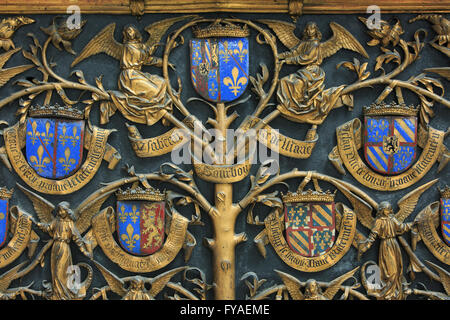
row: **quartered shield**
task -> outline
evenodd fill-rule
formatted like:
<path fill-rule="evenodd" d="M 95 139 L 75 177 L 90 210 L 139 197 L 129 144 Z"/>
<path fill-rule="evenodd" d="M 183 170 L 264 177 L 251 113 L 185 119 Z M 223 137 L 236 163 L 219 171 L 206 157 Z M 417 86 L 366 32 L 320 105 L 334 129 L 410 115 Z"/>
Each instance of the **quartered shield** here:
<path fill-rule="evenodd" d="M 365 116 L 364 152 L 366 160 L 370 167 L 376 171 L 383 174 L 398 174 L 408 169 L 413 163 L 416 157 L 417 137 L 417 117 L 411 116 Z"/>
<path fill-rule="evenodd" d="M 443 237 L 446 243 L 446 244 L 450 246 L 450 199 L 441 198 L 441 204 L 440 208 L 441 212 L 441 228 Z"/>
<path fill-rule="evenodd" d="M 226 102 L 234 100 L 241 96 L 247 86 L 249 77 L 249 50 L 248 39 L 244 37 L 236 38 L 232 37 L 217 38 L 195 39 L 190 41 L 191 55 L 191 79 L 195 89 L 203 98 L 213 102 Z"/>
<path fill-rule="evenodd" d="M 301 255 L 307 257 L 313 257 L 321 255 L 325 253 L 333 246 L 335 239 L 335 209 L 334 202 L 320 203 L 297 203 L 285 203 L 285 219 L 286 239 L 288 244 L 292 250 Z"/>
<path fill-rule="evenodd" d="M 153 253 L 160 249 L 164 241 L 165 217 L 165 205 L 164 201 L 159 202 L 147 201 L 127 201 L 117 201 L 117 226 L 119 242 L 122 248 L 132 254 L 141 255 L 148 255 Z"/>
<path fill-rule="evenodd" d="M 0 247 L 4 245 L 7 237 L 8 227 L 8 219 L 9 203 L 9 199 L 0 198 Z"/>
<path fill-rule="evenodd" d="M 70 176 L 80 167 L 83 156 L 84 128 L 85 123 L 84 120 L 77 120 L 53 118 L 38 118 L 28 117 L 26 127 L 26 157 L 28 162 L 38 175 L 45 178 L 60 179 Z"/>

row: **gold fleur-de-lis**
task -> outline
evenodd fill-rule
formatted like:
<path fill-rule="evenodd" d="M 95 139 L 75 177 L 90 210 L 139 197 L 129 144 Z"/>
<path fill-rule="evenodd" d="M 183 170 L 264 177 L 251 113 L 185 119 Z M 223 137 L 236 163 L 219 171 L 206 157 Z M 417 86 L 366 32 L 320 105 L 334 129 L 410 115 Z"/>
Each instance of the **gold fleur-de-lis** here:
<path fill-rule="evenodd" d="M 58 139 L 62 146 L 65 146 L 65 144 L 67 141 L 69 137 L 66 134 L 67 130 L 66 125 L 63 125 L 62 132 L 62 133 L 63 134 L 59 135 Z"/>
<path fill-rule="evenodd" d="M 126 221 L 128 214 L 126 211 L 126 209 L 124 205 L 123 204 L 120 208 L 119 215 L 119 219 L 123 224 Z"/>
<path fill-rule="evenodd" d="M 131 219 L 134 222 L 132 223 L 136 223 L 136 221 L 138 218 L 140 214 L 138 210 L 137 209 L 136 205 L 133 205 L 132 208 L 132 212 L 129 213 L 129 215 Z"/>
<path fill-rule="evenodd" d="M 39 136 L 39 132 L 36 131 L 37 127 L 37 125 L 36 121 L 33 121 L 31 125 L 32 131 L 28 131 L 27 134 L 29 137 L 30 135 L 30 140 L 32 144 L 33 146 L 37 140 Z"/>
<path fill-rule="evenodd" d="M 223 61 L 226 63 L 228 63 L 230 60 L 230 55 L 232 54 L 232 50 L 229 50 L 228 47 L 228 41 L 224 41 L 223 44 L 224 49 L 219 51 L 219 54 L 223 57 Z"/>
<path fill-rule="evenodd" d="M 216 88 L 214 83 L 212 83 L 210 87 L 209 86 L 208 90 L 211 96 L 215 96 L 217 92 L 218 89 Z"/>
<path fill-rule="evenodd" d="M 72 131 L 73 135 L 69 137 L 71 138 L 70 139 L 72 143 L 73 147 L 75 147 L 77 143 L 80 139 L 80 136 L 77 135 L 77 127 L 75 126 L 73 126 L 73 130 Z"/>
<path fill-rule="evenodd" d="M 30 156 L 30 161 L 37 171 L 38 173 L 42 173 L 44 167 L 45 169 L 46 165 L 51 163 L 51 159 L 48 157 L 43 157 L 44 153 L 44 149 L 42 145 L 40 145 L 37 150 L 37 157 L 34 155 Z"/>
<path fill-rule="evenodd" d="M 238 43 L 238 48 L 234 49 L 233 53 L 239 57 L 241 64 L 244 60 L 244 59 L 248 53 L 248 50 L 243 48 L 244 45 L 242 41 L 240 40 Z"/>
<path fill-rule="evenodd" d="M 43 132 L 40 133 L 40 136 L 43 137 L 43 141 L 46 146 L 52 141 L 54 135 L 52 132 L 48 132 L 50 131 L 51 124 L 48 120 L 45 124 L 45 133 Z"/>
<path fill-rule="evenodd" d="M 71 153 L 70 148 L 67 147 L 65 150 L 65 158 L 60 158 L 58 159 L 59 163 L 61 163 L 64 168 L 64 171 L 67 173 L 70 169 L 71 166 L 76 163 L 76 160 L 72 158 L 70 158 Z"/>
<path fill-rule="evenodd" d="M 121 235 L 121 239 L 125 242 L 129 250 L 132 251 L 132 250 L 135 246 L 136 241 L 140 239 L 140 237 L 138 234 L 134 234 L 133 236 L 134 230 L 132 224 L 128 224 L 127 228 L 126 229 L 127 234 L 123 234 Z"/>
<path fill-rule="evenodd" d="M 235 96 L 237 96 L 239 91 L 247 82 L 247 78 L 245 77 L 240 77 L 239 79 L 239 71 L 237 67 L 232 68 L 232 77 L 234 78 L 226 77 L 224 78 L 223 83 L 233 92 Z"/>

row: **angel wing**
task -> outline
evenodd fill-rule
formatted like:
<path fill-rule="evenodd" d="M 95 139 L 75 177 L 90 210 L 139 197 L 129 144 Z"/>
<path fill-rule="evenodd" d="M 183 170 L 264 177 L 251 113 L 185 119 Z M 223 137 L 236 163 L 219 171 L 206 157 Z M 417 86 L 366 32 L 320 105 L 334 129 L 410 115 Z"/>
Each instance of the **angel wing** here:
<path fill-rule="evenodd" d="M 116 59 L 120 60 L 122 55 L 123 45 L 114 39 L 114 32 L 116 24 L 115 23 L 111 23 L 102 30 L 92 39 L 89 42 L 71 64 L 71 67 L 73 67 L 80 62 L 85 59 L 93 55 L 101 53 L 105 53 Z"/>
<path fill-rule="evenodd" d="M 19 183 L 15 183 L 21 191 L 24 192 L 27 197 L 32 201 L 34 209 L 39 218 L 40 222 L 48 224 L 52 222 L 54 218 L 53 213 L 55 206 L 51 203 L 42 197 L 20 185 Z"/>
<path fill-rule="evenodd" d="M 323 58 L 329 57 L 335 53 L 342 48 L 354 51 L 359 53 L 367 58 L 369 57 L 367 53 L 363 47 L 353 35 L 342 26 L 334 22 L 330 22 L 330 26 L 333 32 L 333 36 L 328 40 L 320 44 L 320 51 Z"/>
<path fill-rule="evenodd" d="M 294 277 L 286 273 L 276 270 L 274 270 L 281 278 L 287 289 L 289 293 L 294 300 L 304 300 L 304 296 L 300 289 L 304 284 Z"/>
<path fill-rule="evenodd" d="M 151 24 L 145 27 L 145 31 L 150 35 L 146 42 L 146 45 L 151 48 L 150 55 L 153 54 L 158 44 L 162 37 L 172 25 L 178 22 L 192 17 L 196 17 L 196 15 L 188 15 L 184 16 L 165 19 Z"/>
<path fill-rule="evenodd" d="M 398 202 L 399 211 L 395 214 L 395 218 L 400 222 L 402 222 L 412 213 L 415 208 L 422 193 L 437 182 L 439 179 L 435 179 L 417 188 L 401 198 Z"/>
<path fill-rule="evenodd" d="M 278 38 L 285 46 L 291 50 L 300 44 L 300 40 L 294 33 L 294 29 L 295 31 L 297 25 L 286 22 L 274 20 L 269 20 L 266 19 L 262 20 L 258 20 L 258 22 L 263 23 L 267 25 L 274 31 Z"/>
<path fill-rule="evenodd" d="M 5 63 L 9 60 L 12 55 L 21 50 L 21 48 L 17 48 L 8 51 L 0 55 L 0 87 L 6 84 L 10 79 L 19 74 L 33 67 L 33 65 L 25 65 L 8 68 L 6 69 L 2 69 Z"/>
<path fill-rule="evenodd" d="M 348 279 L 353 276 L 355 272 L 359 269 L 359 266 L 330 282 L 329 286 L 323 294 L 327 299 L 332 300 L 340 288 L 343 282 L 344 282 Z"/>
<path fill-rule="evenodd" d="M 25 261 L 12 268 L 0 276 L 0 293 L 4 293 L 9 287 L 12 281 L 19 277 L 18 272 L 18 270 L 28 261 Z"/>
<path fill-rule="evenodd" d="M 164 289 L 164 288 L 173 276 L 181 271 L 185 270 L 189 267 L 185 266 L 183 267 L 179 267 L 161 274 L 149 281 L 151 285 L 151 289 L 149 291 L 149 295 L 154 298 L 160 291 Z"/>
<path fill-rule="evenodd" d="M 108 197 L 118 189 L 114 189 L 110 191 L 103 194 L 99 196 L 93 200 L 87 199 L 81 203 L 75 211 L 76 222 L 76 226 L 79 233 L 82 234 L 88 229 L 91 224 L 92 217 L 99 212 L 101 207 Z"/>
<path fill-rule="evenodd" d="M 124 282 L 122 280 L 112 273 L 99 263 L 97 261 L 93 260 L 94 263 L 101 272 L 108 284 L 112 291 L 122 297 L 126 295 L 127 291 L 124 286 Z"/>
<path fill-rule="evenodd" d="M 438 272 L 442 284 L 446 292 L 446 294 L 450 296 L 450 273 L 439 266 L 429 261 L 426 261 L 426 263 L 430 266 L 437 272 Z"/>

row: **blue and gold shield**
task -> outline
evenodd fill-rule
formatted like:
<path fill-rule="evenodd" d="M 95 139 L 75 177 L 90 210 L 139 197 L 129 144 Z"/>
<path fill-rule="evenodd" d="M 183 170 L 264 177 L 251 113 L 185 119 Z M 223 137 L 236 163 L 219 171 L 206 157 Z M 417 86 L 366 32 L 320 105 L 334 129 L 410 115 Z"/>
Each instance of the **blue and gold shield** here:
<path fill-rule="evenodd" d="M 366 160 L 370 167 L 376 171 L 383 174 L 398 174 L 408 169 L 413 163 L 416 157 L 417 135 L 417 117 L 409 116 L 365 116 L 365 123 L 364 146 L 364 152 Z"/>
<path fill-rule="evenodd" d="M 285 203 L 285 217 L 286 239 L 288 244 L 292 250 L 301 255 L 307 257 L 313 257 L 321 255 L 325 253 L 333 246 L 335 239 L 335 221 L 334 202 L 320 203 L 294 203 Z"/>
<path fill-rule="evenodd" d="M 446 244 L 450 246 L 450 199 L 448 198 L 441 198 L 441 207 L 440 205 L 441 213 L 441 228 L 443 237 L 446 243 Z"/>
<path fill-rule="evenodd" d="M 241 96 L 247 86 L 249 78 L 249 50 L 248 39 L 244 37 L 235 38 L 231 37 L 216 38 L 196 39 L 190 41 L 191 55 L 191 79 L 195 89 L 203 98 L 213 102 L 226 102 L 234 100 Z"/>
<path fill-rule="evenodd" d="M 55 179 L 61 179 L 69 176 L 79 168 L 81 164 L 83 155 L 84 125 L 84 120 L 74 120 L 50 118 L 38 118 L 28 117 L 26 127 L 26 157 L 29 164 L 37 173 L 40 177 Z"/>
<path fill-rule="evenodd" d="M 165 212 L 165 205 L 164 201 L 159 202 L 149 201 L 126 201 L 117 201 L 117 228 L 120 245 L 127 251 L 132 254 L 139 255 L 147 255 L 152 254 L 162 247 L 164 240 Z"/>
<path fill-rule="evenodd" d="M 8 225 L 8 219 L 9 203 L 9 199 L 0 197 L 0 247 L 4 245 L 7 237 Z"/>

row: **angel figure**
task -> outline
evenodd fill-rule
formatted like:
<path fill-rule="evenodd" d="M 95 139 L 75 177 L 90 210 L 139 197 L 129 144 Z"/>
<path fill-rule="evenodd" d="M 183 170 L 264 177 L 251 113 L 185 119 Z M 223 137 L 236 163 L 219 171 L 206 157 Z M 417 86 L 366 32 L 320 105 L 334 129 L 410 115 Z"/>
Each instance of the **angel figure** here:
<path fill-rule="evenodd" d="M 294 277 L 281 271 L 275 270 L 281 278 L 285 285 L 289 293 L 294 300 L 332 300 L 341 287 L 342 284 L 348 279 L 352 277 L 359 267 L 356 268 L 342 275 L 328 283 L 323 284 L 319 284 L 316 280 L 310 279 L 305 282 L 300 281 Z M 326 287 L 326 289 L 323 293 L 321 287 L 322 286 Z M 300 292 L 302 287 L 304 287 L 304 293 Z"/>
<path fill-rule="evenodd" d="M 370 248 L 378 237 L 380 239 L 379 251 L 378 258 L 378 265 L 380 272 L 381 289 L 373 290 L 370 294 L 381 300 L 404 300 L 409 290 L 406 280 L 403 275 L 403 266 L 402 255 L 397 237 L 411 230 L 417 222 L 404 223 L 403 221 L 414 211 L 421 194 L 437 181 L 437 179 L 423 185 L 400 199 L 398 203 L 400 209 L 395 215 L 390 203 L 386 201 L 381 202 L 376 209 L 377 213 L 375 218 L 372 217 L 371 212 L 363 210 L 357 212 L 358 218 L 362 224 L 371 230 L 368 238 L 361 240 L 358 244 L 358 258 Z"/>
<path fill-rule="evenodd" d="M 86 280 L 79 286 L 70 286 L 69 276 L 71 276 L 70 271 L 73 266 L 70 244 L 73 241 L 84 255 L 91 259 L 93 256 L 89 243 L 85 242 L 81 234 L 89 228 L 92 216 L 98 212 L 102 204 L 111 193 L 107 193 L 92 201 L 87 200 L 81 203 L 79 207 L 74 211 L 70 208 L 70 204 L 64 201 L 55 206 L 45 199 L 20 185 L 16 185 L 25 193 L 32 202 L 39 219 L 39 223 L 32 216 L 32 220 L 40 230 L 49 234 L 53 241 L 51 252 L 51 272 L 52 278 L 50 292 L 51 292 L 47 298 L 51 300 L 66 300 L 81 299 L 85 297 L 87 288 L 90 284 L 90 279 L 92 276 L 92 270 L 89 265 L 82 263 L 78 264 L 88 269 L 89 274 Z"/>
<path fill-rule="evenodd" d="M 164 79 L 160 76 L 148 73 L 141 70 L 144 65 L 162 67 L 162 59 L 153 55 L 163 35 L 171 25 L 187 17 L 178 17 L 160 21 L 146 27 L 145 29 L 150 35 L 147 41 L 143 42 L 142 35 L 134 25 L 128 25 L 123 28 L 123 43 L 117 42 L 114 38 L 115 23 L 109 24 L 92 39 L 73 62 L 72 67 L 90 56 L 101 53 L 105 53 L 120 61 L 121 72 L 118 81 L 119 92 L 114 91 L 110 92 L 113 104 L 108 104 L 109 108 L 102 116 L 102 123 L 106 123 L 111 115 L 118 109 L 124 114 L 126 114 L 136 122 L 152 125 L 161 119 L 166 112 L 171 112 L 173 103 L 168 91 L 168 86 Z M 173 64 L 168 65 L 174 69 Z"/>
<path fill-rule="evenodd" d="M 95 289 L 99 291 L 91 297 L 91 300 L 97 299 L 101 294 L 105 300 L 106 298 L 106 291 L 112 291 L 122 297 L 122 300 L 154 300 L 156 295 L 163 290 L 172 277 L 179 272 L 187 269 L 187 266 L 174 269 L 161 274 L 154 278 L 147 278 L 139 276 L 135 276 L 123 278 L 119 278 L 99 263 L 94 261 L 95 264 L 101 272 L 108 284 L 108 285 L 100 289 Z M 152 286 L 148 291 L 145 286 L 148 283 Z M 129 282 L 128 286 L 124 285 Z"/>
<path fill-rule="evenodd" d="M 322 35 L 316 23 L 310 22 L 306 25 L 301 39 L 297 38 L 294 32 L 296 25 L 285 22 L 272 20 L 261 20 L 260 22 L 268 25 L 276 34 L 279 40 L 290 50 L 277 55 L 284 63 L 303 66 L 298 71 L 282 78 L 277 91 L 277 97 L 280 104 L 278 108 L 287 118 L 297 122 L 308 123 L 314 126 L 321 124 L 332 109 L 341 105 L 340 94 L 344 86 L 335 87 L 324 89 L 325 72 L 320 67 L 323 60 L 343 48 L 357 52 L 368 58 L 368 54 L 362 46 L 345 28 L 334 22 L 329 24 L 334 34 L 328 41 L 321 42 Z"/>

